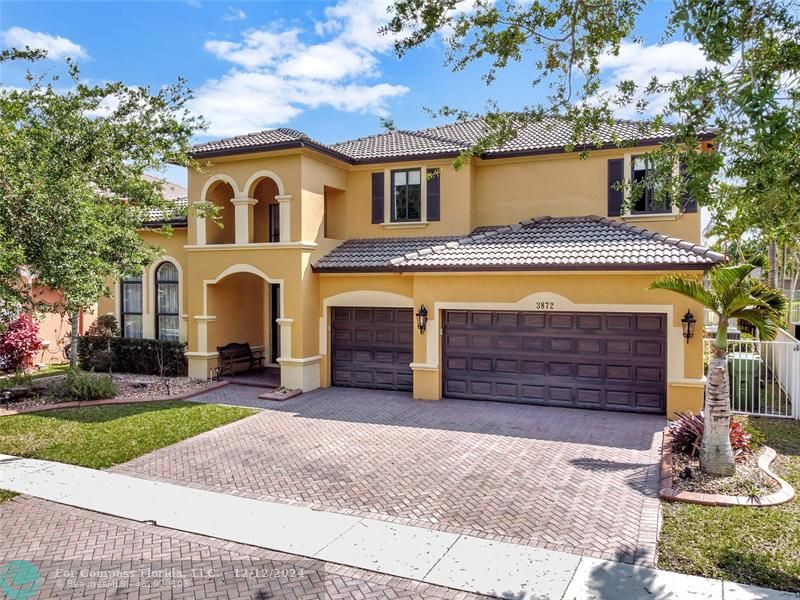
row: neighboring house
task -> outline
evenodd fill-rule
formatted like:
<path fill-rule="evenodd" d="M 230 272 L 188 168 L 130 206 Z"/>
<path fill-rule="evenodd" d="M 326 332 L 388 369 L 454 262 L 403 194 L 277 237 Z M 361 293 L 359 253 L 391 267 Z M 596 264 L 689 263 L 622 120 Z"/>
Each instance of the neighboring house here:
<path fill-rule="evenodd" d="M 35 366 L 40 367 L 68 362 L 68 354 L 64 352 L 71 332 L 70 316 L 56 312 L 38 312 L 33 316 L 39 327 L 39 337 L 43 346 L 37 353 L 34 359 Z M 27 270 L 23 269 L 20 274 L 26 284 L 31 285 L 32 296 L 38 301 L 43 302 L 51 306 L 63 305 L 64 298 L 63 293 L 48 287 L 37 284 L 36 279 Z M 95 320 L 95 310 L 93 308 L 79 313 L 79 334 L 84 334 Z"/>
<path fill-rule="evenodd" d="M 465 398 L 656 413 L 701 408 L 703 389 L 702 307 L 674 293 L 646 290 L 652 279 L 666 272 L 701 273 L 724 259 L 700 245 L 701 226 L 696 204 L 687 200 L 679 207 L 662 204 L 653 189 L 627 214 L 621 214 L 624 198 L 615 181 L 643 177 L 647 164 L 639 157 L 670 133 L 622 150 L 611 139 L 636 137 L 637 125 L 624 121 L 602 132 L 609 144 L 583 160 L 562 150 L 568 136 L 563 122 L 552 120 L 523 128 L 514 140 L 454 170 L 452 160 L 481 136 L 481 120 L 416 131 L 394 131 L 327 146 L 291 129 L 278 129 L 201 144 L 193 149 L 194 158 L 208 165 L 204 172 L 189 172 L 188 201 L 219 205 L 223 228 L 196 215 L 175 226 L 175 237 L 164 240 L 145 230 L 144 237 L 166 248 L 166 256 L 137 279 L 121 282 L 116 297 L 101 304 L 101 312 L 116 312 L 128 334 L 185 339 L 190 376 L 207 378 L 218 362 L 217 348 L 231 342 L 249 342 L 280 367 L 282 385 L 307 390 L 333 385 L 411 391 L 416 399 Z M 689 309 L 698 320 L 697 336 L 684 340 L 681 319 Z M 416 315 L 424 304 L 428 315 L 424 333 L 418 329 Z"/>

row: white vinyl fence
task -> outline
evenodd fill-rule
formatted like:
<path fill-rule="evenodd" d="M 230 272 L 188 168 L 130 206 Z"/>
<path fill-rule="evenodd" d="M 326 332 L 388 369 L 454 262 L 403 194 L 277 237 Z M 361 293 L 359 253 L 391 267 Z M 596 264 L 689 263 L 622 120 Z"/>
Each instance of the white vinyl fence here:
<path fill-rule="evenodd" d="M 800 342 L 785 331 L 781 330 L 774 341 L 761 341 L 756 339 L 728 340 L 728 369 L 730 378 L 732 407 L 734 412 L 765 416 L 783 417 L 800 419 Z M 708 357 L 712 340 L 706 340 Z"/>

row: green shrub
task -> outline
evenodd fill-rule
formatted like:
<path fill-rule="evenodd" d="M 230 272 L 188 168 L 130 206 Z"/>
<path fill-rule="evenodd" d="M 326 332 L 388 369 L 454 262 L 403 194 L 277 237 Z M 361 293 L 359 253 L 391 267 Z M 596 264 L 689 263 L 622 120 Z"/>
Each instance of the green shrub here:
<path fill-rule="evenodd" d="M 184 354 L 185 344 L 175 341 L 147 339 L 137 339 L 117 337 L 84 336 L 79 338 L 78 351 L 79 364 L 83 370 L 109 371 L 152 375 L 183 376 L 187 374 L 187 364 Z"/>
<path fill-rule="evenodd" d="M 0 390 L 21 387 L 31 386 L 33 379 L 31 375 L 23 371 L 18 370 L 6 377 L 0 379 Z"/>
<path fill-rule="evenodd" d="M 70 400 L 83 401 L 109 399 L 116 396 L 117 390 L 110 375 L 79 371 L 71 368 L 62 380 L 55 384 L 54 392 L 58 395 Z"/>

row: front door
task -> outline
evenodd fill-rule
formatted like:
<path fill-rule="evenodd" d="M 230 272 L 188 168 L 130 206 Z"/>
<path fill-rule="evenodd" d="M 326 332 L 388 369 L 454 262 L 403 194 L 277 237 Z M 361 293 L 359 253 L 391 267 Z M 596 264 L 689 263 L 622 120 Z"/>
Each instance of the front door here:
<path fill-rule="evenodd" d="M 269 359 L 271 363 L 275 364 L 280 356 L 280 328 L 277 319 L 281 318 L 280 311 L 280 286 L 276 284 L 269 284 L 270 294 L 270 313 L 271 317 L 270 324 L 270 336 L 271 342 L 270 355 Z"/>

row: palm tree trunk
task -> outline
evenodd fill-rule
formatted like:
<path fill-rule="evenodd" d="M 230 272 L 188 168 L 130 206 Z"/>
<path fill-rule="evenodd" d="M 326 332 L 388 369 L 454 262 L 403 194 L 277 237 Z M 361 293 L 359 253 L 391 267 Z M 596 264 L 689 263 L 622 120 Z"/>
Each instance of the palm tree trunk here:
<path fill-rule="evenodd" d="M 733 452 L 730 440 L 730 431 L 731 415 L 729 378 L 727 364 L 727 345 L 726 341 L 721 345 L 715 342 L 712 346 L 713 355 L 709 365 L 705 393 L 704 416 L 704 431 L 700 455 L 700 464 L 702 472 L 716 476 L 729 476 L 735 474 L 735 464 Z"/>

